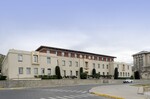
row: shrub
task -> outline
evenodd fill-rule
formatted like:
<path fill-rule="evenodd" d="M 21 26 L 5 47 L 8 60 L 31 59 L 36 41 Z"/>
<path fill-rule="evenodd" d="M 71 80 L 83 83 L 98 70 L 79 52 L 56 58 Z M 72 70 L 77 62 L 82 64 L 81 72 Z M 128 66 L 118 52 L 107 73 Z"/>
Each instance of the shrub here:
<path fill-rule="evenodd" d="M 131 75 L 130 79 L 134 79 L 133 75 L 132 77 Z"/>
<path fill-rule="evenodd" d="M 80 76 L 81 79 L 87 79 L 87 73 L 81 73 Z"/>
<path fill-rule="evenodd" d="M 6 80 L 7 76 L 4 76 L 0 75 L 0 80 Z"/>

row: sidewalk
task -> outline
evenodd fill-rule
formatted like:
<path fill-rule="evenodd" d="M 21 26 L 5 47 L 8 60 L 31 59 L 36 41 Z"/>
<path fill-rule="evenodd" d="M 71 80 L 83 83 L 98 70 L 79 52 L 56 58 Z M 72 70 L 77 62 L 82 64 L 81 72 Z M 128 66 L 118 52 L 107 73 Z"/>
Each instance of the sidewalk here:
<path fill-rule="evenodd" d="M 109 97 L 113 99 L 146 99 L 146 96 L 142 94 L 138 94 L 138 87 L 134 86 L 131 86 L 127 84 L 123 85 L 113 85 L 101 86 L 93 88 L 88 92 L 101 96 L 108 97 Z"/>

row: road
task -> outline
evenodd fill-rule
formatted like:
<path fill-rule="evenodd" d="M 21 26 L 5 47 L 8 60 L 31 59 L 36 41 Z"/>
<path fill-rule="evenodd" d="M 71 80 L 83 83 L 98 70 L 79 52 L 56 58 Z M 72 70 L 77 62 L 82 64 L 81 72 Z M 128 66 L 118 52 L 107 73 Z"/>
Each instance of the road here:
<path fill-rule="evenodd" d="M 22 89 L 6 90 L 0 90 L 0 99 L 108 99 L 103 97 L 93 95 L 87 92 L 93 87 L 99 86 L 101 85 L 79 85 L 77 86 L 69 86 L 48 88 L 38 88 Z"/>

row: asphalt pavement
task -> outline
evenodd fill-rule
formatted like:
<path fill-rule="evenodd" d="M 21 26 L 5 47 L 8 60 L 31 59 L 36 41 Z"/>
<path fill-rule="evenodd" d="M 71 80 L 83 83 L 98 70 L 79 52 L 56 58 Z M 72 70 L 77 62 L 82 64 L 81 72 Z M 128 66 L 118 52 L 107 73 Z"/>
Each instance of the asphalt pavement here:
<path fill-rule="evenodd" d="M 94 87 L 99 86 L 101 85 L 79 85 L 77 86 L 69 86 L 59 87 L 43 88 L 37 88 L 21 89 L 22 88 L 16 89 L 10 89 L 0 90 L 0 99 L 107 99 L 109 98 L 101 97 L 97 96 L 89 93 L 89 90 Z"/>

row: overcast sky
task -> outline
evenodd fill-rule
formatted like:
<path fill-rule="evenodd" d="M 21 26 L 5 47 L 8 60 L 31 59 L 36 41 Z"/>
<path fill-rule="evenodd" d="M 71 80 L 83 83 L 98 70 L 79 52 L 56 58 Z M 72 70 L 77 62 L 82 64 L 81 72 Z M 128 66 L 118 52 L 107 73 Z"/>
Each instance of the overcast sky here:
<path fill-rule="evenodd" d="M 116 61 L 132 63 L 132 55 L 140 51 L 145 50 L 150 51 L 150 0 L 0 0 L 0 47 L 0 53 L 7 54 L 9 49 L 16 49 L 23 50 L 32 51 L 36 49 L 42 45 L 63 48 L 91 52 L 99 54 L 104 54 L 118 57 L 117 58 Z"/>

